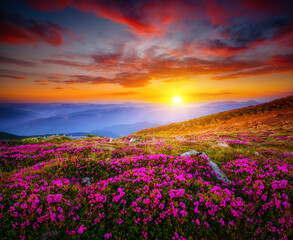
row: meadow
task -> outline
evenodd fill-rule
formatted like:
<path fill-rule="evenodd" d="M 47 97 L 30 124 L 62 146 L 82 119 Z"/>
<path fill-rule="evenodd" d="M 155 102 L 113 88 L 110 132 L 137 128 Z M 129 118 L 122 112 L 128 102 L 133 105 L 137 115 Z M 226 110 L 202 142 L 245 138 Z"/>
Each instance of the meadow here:
<path fill-rule="evenodd" d="M 93 137 L 82 140 L 71 140 L 65 137 L 58 137 L 46 140 L 38 138 L 10 141 L 2 141 L 0 147 L 0 233 L 1 239 L 292 239 L 293 212 L 292 207 L 293 191 L 292 138 L 289 131 L 249 131 L 224 134 L 188 135 L 181 137 L 164 137 L 138 135 L 115 139 Z M 228 177 L 232 184 L 217 179 L 205 156 L 195 155 L 180 158 L 181 154 L 191 150 L 206 153 Z"/>

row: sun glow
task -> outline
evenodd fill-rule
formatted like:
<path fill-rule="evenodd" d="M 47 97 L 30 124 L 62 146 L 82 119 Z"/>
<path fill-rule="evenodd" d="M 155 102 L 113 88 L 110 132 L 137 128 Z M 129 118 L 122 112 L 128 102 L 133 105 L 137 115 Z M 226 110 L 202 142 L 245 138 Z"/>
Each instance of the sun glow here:
<path fill-rule="evenodd" d="M 182 102 L 182 98 L 178 96 L 176 96 L 172 98 L 173 103 L 181 103 Z"/>

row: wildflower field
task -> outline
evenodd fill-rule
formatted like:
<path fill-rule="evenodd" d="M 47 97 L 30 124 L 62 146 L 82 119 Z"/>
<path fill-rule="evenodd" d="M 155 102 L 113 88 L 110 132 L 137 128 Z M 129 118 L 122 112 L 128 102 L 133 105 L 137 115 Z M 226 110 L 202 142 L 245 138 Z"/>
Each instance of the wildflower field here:
<path fill-rule="evenodd" d="M 41 138 L 34 138 L 15 141 L 1 141 L 0 150 L 0 239 L 187 239 L 293 239 L 293 202 L 293 142 L 289 131 L 263 131 L 218 133 L 203 135 L 187 135 L 183 137 L 164 137 L 137 135 L 117 139 L 101 138 L 89 138 L 82 140 L 72 140 L 62 137 L 45 140 Z M 192 150 L 203 152 L 218 165 L 231 182 L 227 183 L 218 179 L 213 172 L 206 156 L 202 155 L 182 157 L 179 155 Z"/>

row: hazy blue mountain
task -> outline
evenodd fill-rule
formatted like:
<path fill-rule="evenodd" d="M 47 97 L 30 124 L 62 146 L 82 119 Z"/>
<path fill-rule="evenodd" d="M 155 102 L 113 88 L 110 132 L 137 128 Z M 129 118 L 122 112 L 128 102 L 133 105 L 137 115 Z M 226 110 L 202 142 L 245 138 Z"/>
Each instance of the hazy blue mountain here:
<path fill-rule="evenodd" d="M 38 135 L 58 133 L 85 132 L 89 132 L 98 129 L 103 129 L 109 126 L 124 123 L 135 123 L 139 118 L 140 120 L 145 113 L 145 109 L 129 107 L 125 107 L 121 108 L 103 109 L 86 110 L 88 111 L 77 112 L 69 114 L 59 115 L 47 118 L 42 118 L 30 121 L 7 128 L 4 130 L 6 131 L 22 135 Z"/>
<path fill-rule="evenodd" d="M 104 131 L 97 135 L 115 137 L 122 136 L 147 128 L 155 127 L 169 123 L 183 121 L 215 113 L 258 104 L 259 103 L 254 101 L 242 102 L 226 101 L 228 102 L 217 102 L 206 104 L 201 106 L 169 105 L 158 105 L 130 103 L 116 104 L 96 104 L 54 103 L 40 103 L 30 104 L 26 103 L 0 104 L 0 124 L 1 122 L 0 130 L 18 135 L 26 136 L 65 133 L 66 134 L 80 132 L 89 133 L 93 131 Z"/>
<path fill-rule="evenodd" d="M 162 123 L 156 122 L 148 122 L 144 121 L 146 122 L 139 122 L 132 124 L 123 124 L 111 126 L 104 129 L 105 130 L 110 131 L 114 133 L 119 137 L 126 136 L 128 135 L 144 129 L 156 127 L 163 125 Z"/>
<path fill-rule="evenodd" d="M 3 129 L 9 126 L 19 124 L 38 118 L 38 115 L 35 113 L 29 111 L 16 109 L 10 108 L 6 108 L 0 107 L 0 129 Z"/>
<path fill-rule="evenodd" d="M 21 139 L 24 137 L 16 135 L 0 131 L 0 140 L 16 140 Z"/>
<path fill-rule="evenodd" d="M 95 130 L 90 132 L 87 134 L 91 134 L 105 137 L 115 138 L 120 137 L 120 136 L 112 132 L 105 130 Z"/>

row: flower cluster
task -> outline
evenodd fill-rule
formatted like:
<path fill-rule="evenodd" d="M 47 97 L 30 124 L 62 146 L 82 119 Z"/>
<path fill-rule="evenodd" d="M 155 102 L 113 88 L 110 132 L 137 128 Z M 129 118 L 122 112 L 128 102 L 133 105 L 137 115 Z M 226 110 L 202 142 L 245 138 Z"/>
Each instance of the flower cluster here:
<path fill-rule="evenodd" d="M 292 153 L 285 151 L 284 146 L 289 146 L 288 137 L 273 137 L 276 132 L 264 132 L 254 133 L 245 132 L 222 136 L 211 134 L 181 138 L 166 138 L 146 136 L 130 136 L 112 141 L 107 138 L 87 139 L 80 141 L 67 141 L 63 142 L 45 141 L 36 144 L 18 145 L 13 142 L 0 142 L 0 188 L 0 235 L 4 239 L 41 239 L 47 236 L 59 239 L 231 239 L 291 239 L 293 223 L 292 211 L 293 187 L 293 176 Z M 232 183 L 230 184 L 218 180 L 213 171 L 207 157 L 199 156 L 180 157 L 181 153 L 193 149 L 206 152 L 210 158 L 216 161 Z M 228 142 L 230 147 L 220 151 L 209 147 L 219 140 Z M 266 144 L 269 139 L 277 140 L 279 145 L 274 145 L 274 149 L 269 149 Z"/>

